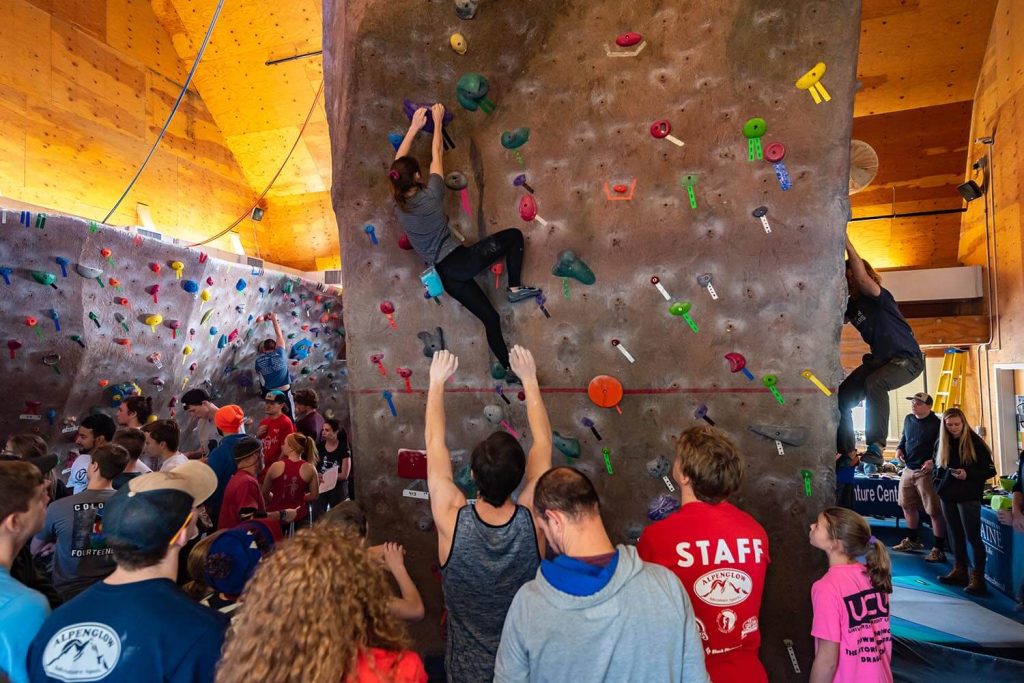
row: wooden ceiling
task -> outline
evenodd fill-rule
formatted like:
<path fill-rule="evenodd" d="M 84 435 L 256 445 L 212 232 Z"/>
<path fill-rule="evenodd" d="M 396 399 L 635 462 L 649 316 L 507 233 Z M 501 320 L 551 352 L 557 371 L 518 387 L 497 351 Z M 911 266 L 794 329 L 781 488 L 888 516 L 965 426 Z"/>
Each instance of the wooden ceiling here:
<path fill-rule="evenodd" d="M 319 56 L 268 66 L 265 62 L 321 49 L 321 6 L 319 0 L 287 0 L 283 2 L 227 2 L 191 86 L 200 94 L 253 191 L 261 192 L 282 164 L 314 102 L 323 75 Z M 336 223 L 330 203 L 331 161 L 327 127 L 322 96 L 298 145 L 267 196 L 267 222 L 257 227 L 257 241 L 263 258 L 301 268 L 338 267 L 339 246 Z M 185 64 L 191 66 L 217 4 L 216 0 L 150 0 L 158 20 L 171 37 L 175 50 Z"/>
<path fill-rule="evenodd" d="M 880 155 L 881 170 L 872 187 L 852 199 L 854 216 L 919 210 L 960 206 L 954 187 L 963 181 L 969 133 L 970 108 L 997 0 L 863 0 L 859 77 L 862 86 L 856 97 L 854 136 L 870 143 Z M 261 192 L 295 139 L 323 76 L 319 55 L 269 66 L 265 62 L 321 49 L 321 0 L 254 1 L 239 3 L 227 2 L 194 83 L 254 192 Z M 312 258 L 338 255 L 337 224 L 330 205 L 331 164 L 328 131 L 321 101 L 296 151 L 268 196 L 268 227 L 257 234 L 264 258 L 309 268 Z M 876 221 L 855 224 L 854 233 L 869 244 L 867 255 L 888 267 L 955 263 L 959 215 L 938 220 Z M 185 64 L 191 64 L 211 17 L 217 0 L 150 0 L 155 12 Z M 935 237 L 927 246 L 920 245 L 922 232 Z"/>

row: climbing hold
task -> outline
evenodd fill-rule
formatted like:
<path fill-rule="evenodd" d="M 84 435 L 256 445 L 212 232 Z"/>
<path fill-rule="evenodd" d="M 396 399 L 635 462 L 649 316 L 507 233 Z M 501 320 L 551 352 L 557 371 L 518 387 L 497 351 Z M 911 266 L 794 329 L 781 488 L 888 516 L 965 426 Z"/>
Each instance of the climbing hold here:
<path fill-rule="evenodd" d="M 182 350 L 182 359 L 181 363 L 184 364 L 185 360 L 193 351 L 192 347 L 188 345 L 185 345 Z"/>
<path fill-rule="evenodd" d="M 803 480 L 804 492 L 806 497 L 812 497 L 812 488 L 813 474 L 811 470 L 803 469 L 799 471 Z"/>
<path fill-rule="evenodd" d="M 606 375 L 598 375 L 591 380 L 588 386 L 588 395 L 591 401 L 600 407 L 605 408 L 614 408 L 619 414 L 623 414 L 618 404 L 622 399 L 624 394 L 622 385 L 616 378 Z"/>
<path fill-rule="evenodd" d="M 664 519 L 679 509 L 680 505 L 679 501 L 674 497 L 663 494 L 653 500 L 649 505 L 647 515 L 650 520 L 657 521 Z"/>
<path fill-rule="evenodd" d="M 371 224 L 367 224 L 363 226 L 363 230 L 369 237 L 371 241 L 372 245 L 377 246 L 379 242 L 375 232 L 375 226 Z"/>
<path fill-rule="evenodd" d="M 483 411 L 485 418 L 490 423 L 501 427 L 518 441 L 523 437 L 504 419 L 504 413 L 501 407 L 492 403 L 484 407 Z"/>
<path fill-rule="evenodd" d="M 715 423 L 708 415 L 708 408 L 707 404 L 702 403 L 695 409 L 694 414 L 695 419 L 702 419 L 710 425 L 715 427 Z"/>
<path fill-rule="evenodd" d="M 795 84 L 798 89 L 809 91 L 815 104 L 820 104 L 824 101 L 827 102 L 831 100 L 831 96 L 820 81 L 827 69 L 825 63 L 819 62 L 811 69 L 800 77 Z"/>
<path fill-rule="evenodd" d="M 612 339 L 611 342 L 612 346 L 618 349 L 622 354 L 631 364 L 635 363 L 635 359 L 621 342 L 619 339 Z"/>
<path fill-rule="evenodd" d="M 492 113 L 495 107 L 494 103 L 487 97 L 489 90 L 489 82 L 480 74 L 471 72 L 461 76 L 457 84 L 456 93 L 457 100 L 462 107 L 470 112 L 479 109 L 488 115 Z"/>
<path fill-rule="evenodd" d="M 671 134 L 672 127 L 669 121 L 665 119 L 654 120 L 650 127 L 650 134 L 657 139 L 665 139 L 679 147 L 683 147 L 685 143 L 681 140 Z"/>
<path fill-rule="evenodd" d="M 423 345 L 423 355 L 431 359 L 437 351 L 446 349 L 443 329 L 440 327 L 435 327 L 433 332 L 424 331 L 420 331 L 417 335 Z"/>
<path fill-rule="evenodd" d="M 57 375 L 62 374 L 59 367 L 60 355 L 56 353 L 48 353 L 43 356 L 41 360 L 44 365 L 52 368 Z"/>
<path fill-rule="evenodd" d="M 691 209 L 697 210 L 697 202 L 694 188 L 699 183 L 699 175 L 692 173 L 681 176 L 679 184 L 686 188 Z"/>
<path fill-rule="evenodd" d="M 489 270 L 495 277 L 495 290 L 500 289 L 500 280 L 501 276 L 504 272 L 504 264 L 500 262 L 495 262 L 497 263 L 492 264 Z"/>
<path fill-rule="evenodd" d="M 690 302 L 686 301 L 681 302 L 675 302 L 670 305 L 669 310 L 671 315 L 683 318 L 693 332 L 695 333 L 699 332 L 699 329 L 695 322 L 689 314 L 692 306 Z"/>
<path fill-rule="evenodd" d="M 112 257 L 112 251 L 108 248 L 102 248 L 100 251 L 101 256 L 106 259 L 109 266 L 111 267 L 115 267 L 115 263 Z"/>
<path fill-rule="evenodd" d="M 608 57 L 635 57 L 643 51 L 647 44 L 643 39 L 641 34 L 634 32 L 625 32 L 617 36 L 614 43 L 620 48 L 633 48 L 631 49 L 614 50 L 607 44 L 605 44 L 605 50 Z"/>
<path fill-rule="evenodd" d="M 9 355 L 12 360 L 16 358 L 16 351 L 22 347 L 22 343 L 16 340 L 11 339 L 7 341 L 7 347 L 9 351 Z"/>
<path fill-rule="evenodd" d="M 200 295 L 201 300 L 204 304 L 210 301 L 211 297 L 211 292 L 207 289 L 203 289 Z"/>
<path fill-rule="evenodd" d="M 671 297 L 670 295 L 661 283 L 659 276 L 652 276 L 650 279 L 651 284 L 653 284 L 666 301 L 671 301 Z"/>
<path fill-rule="evenodd" d="M 126 307 L 130 307 L 130 303 L 128 299 L 124 297 L 115 297 L 114 302 L 118 305 Z"/>
<path fill-rule="evenodd" d="M 460 33 L 453 33 L 450 38 L 450 46 L 458 55 L 465 55 L 468 49 L 468 44 L 464 36 Z"/>
<path fill-rule="evenodd" d="M 397 417 L 397 412 L 393 401 L 392 392 L 386 390 L 381 393 L 386 402 L 393 417 Z"/>
<path fill-rule="evenodd" d="M 712 275 L 709 273 L 705 273 L 697 277 L 697 281 L 699 285 L 707 290 L 713 300 L 718 300 L 718 295 L 712 283 Z"/>
<path fill-rule="evenodd" d="M 42 334 L 38 326 L 38 320 L 34 317 L 28 316 L 24 318 L 24 323 L 34 331 L 37 337 L 41 340 L 43 339 Z"/>
<path fill-rule="evenodd" d="M 147 287 L 145 291 L 152 296 L 154 303 L 159 304 L 158 297 L 160 290 L 160 284 L 154 284 L 148 287 Z"/>
<path fill-rule="evenodd" d="M 30 272 L 31 276 L 37 283 L 57 289 L 55 284 L 56 278 L 55 274 L 44 271 L 32 270 Z"/>
<path fill-rule="evenodd" d="M 546 318 L 550 319 L 551 315 L 545 306 L 546 301 L 546 297 L 542 292 L 535 298 L 538 306 Z"/>
<path fill-rule="evenodd" d="M 812 382 L 817 387 L 827 396 L 831 396 L 832 392 L 816 377 L 810 369 L 805 369 L 800 373 L 802 377 Z"/>
<path fill-rule="evenodd" d="M 0 267 L 0 277 L 2 277 L 6 285 L 11 285 L 10 276 L 14 271 L 9 267 L 3 266 L 5 267 Z"/>
<path fill-rule="evenodd" d="M 615 43 L 620 47 L 631 47 L 640 43 L 643 39 L 640 34 L 633 32 L 626 32 L 616 37 Z"/>
<path fill-rule="evenodd" d="M 97 315 L 95 312 L 89 311 L 88 316 L 94 323 L 98 329 L 101 328 L 101 324 Z"/>
<path fill-rule="evenodd" d="M 586 427 L 590 429 L 592 433 L 598 441 L 602 440 L 601 434 L 597 431 L 595 423 L 589 418 L 585 417 L 581 419 L 581 424 Z"/>
<path fill-rule="evenodd" d="M 404 380 L 405 384 L 405 389 L 406 393 L 412 393 L 411 381 L 411 377 L 413 373 L 412 369 L 404 367 L 400 367 L 396 369 L 396 373 Z"/>
<path fill-rule="evenodd" d="M 763 154 L 761 140 L 767 129 L 765 119 L 758 117 L 747 119 L 742 129 L 742 133 L 748 140 L 748 160 L 753 161 L 763 159 Z"/>
<path fill-rule="evenodd" d="M 534 194 L 534 190 L 526 181 L 526 174 L 518 174 L 513 180 L 513 185 L 517 187 L 522 187 L 528 191 L 529 193 Z"/>
<path fill-rule="evenodd" d="M 215 312 L 214 309 L 210 309 L 205 312 L 201 318 L 200 325 L 202 326 L 206 324 Z"/>
<path fill-rule="evenodd" d="M 530 222 L 535 220 L 543 226 L 548 226 L 547 221 L 538 215 L 538 210 L 536 201 L 533 195 L 528 194 L 521 197 L 518 204 L 518 209 L 521 219 L 527 222 Z"/>
<path fill-rule="evenodd" d="M 455 170 L 445 175 L 445 186 L 454 191 L 459 191 L 460 195 L 460 201 L 463 212 L 467 218 L 472 214 L 468 193 L 468 180 L 462 172 Z"/>
<path fill-rule="evenodd" d="M 75 334 L 68 337 L 82 348 L 85 349 L 85 345 L 80 335 Z"/>
<path fill-rule="evenodd" d="M 764 386 L 769 389 L 779 404 L 784 404 L 784 399 L 776 386 L 779 378 L 773 374 L 768 374 L 763 376 L 761 381 Z"/>
<path fill-rule="evenodd" d="M 145 318 L 145 324 L 149 325 L 151 329 L 151 332 L 156 333 L 156 326 L 162 323 L 163 319 L 162 315 L 158 314 L 151 314 Z"/>
<path fill-rule="evenodd" d="M 571 250 L 564 250 L 559 255 L 558 260 L 552 270 L 552 274 L 558 277 L 568 278 L 572 278 L 585 285 L 593 285 L 596 281 L 596 277 L 593 272 L 585 262 L 581 259 Z"/>
<path fill-rule="evenodd" d="M 378 371 L 382 376 L 386 376 L 387 372 L 385 367 L 382 362 L 384 354 L 382 353 L 371 354 L 370 361 L 377 367 Z"/>
<path fill-rule="evenodd" d="M 772 142 L 765 148 L 764 157 L 765 161 L 772 164 L 782 190 L 786 191 L 791 188 L 792 182 L 785 165 L 783 162 L 786 152 L 785 146 L 779 142 Z"/>
<path fill-rule="evenodd" d="M 393 316 L 395 309 L 394 304 L 390 301 L 385 300 L 380 303 L 379 308 L 381 312 L 385 315 L 391 328 L 397 330 L 397 325 Z"/>
<path fill-rule="evenodd" d="M 492 378 L 496 380 L 502 380 L 506 378 L 507 374 L 507 369 L 499 363 L 495 362 L 491 367 L 490 373 Z"/>
<path fill-rule="evenodd" d="M 54 308 L 50 308 L 48 314 L 53 321 L 55 325 L 55 331 L 60 333 L 61 329 L 58 311 Z"/>
<path fill-rule="evenodd" d="M 772 233 L 771 227 L 767 218 L 768 209 L 764 206 L 759 206 L 752 211 L 753 216 L 760 219 L 762 225 L 766 233 Z"/>
<path fill-rule="evenodd" d="M 454 0 L 455 12 L 458 18 L 464 20 L 470 20 L 474 18 L 477 11 L 480 0 Z"/>
<path fill-rule="evenodd" d="M 412 250 L 413 247 L 409 239 L 407 234 L 403 233 L 398 240 L 398 245 L 400 249 L 405 250 Z"/>
<path fill-rule="evenodd" d="M 180 261 L 172 261 L 169 265 L 175 273 L 177 279 L 181 279 L 184 267 L 184 264 Z"/>
<path fill-rule="evenodd" d="M 205 281 L 208 286 L 213 286 L 215 281 L 213 277 L 212 276 L 208 276 Z"/>
<path fill-rule="evenodd" d="M 738 372 L 742 372 L 749 380 L 753 381 L 754 377 L 746 367 L 746 359 L 742 354 L 734 352 L 725 354 L 724 358 L 729 362 L 730 368 L 730 372 L 734 373 Z"/>
<path fill-rule="evenodd" d="M 154 262 L 149 262 L 149 269 L 155 274 L 159 274 L 161 270 L 161 264 Z"/>
<path fill-rule="evenodd" d="M 183 290 L 192 295 L 193 299 L 196 299 L 200 290 L 199 284 L 192 280 L 184 280 L 180 283 Z"/>
<path fill-rule="evenodd" d="M 62 277 L 66 278 L 68 275 L 67 266 L 70 265 L 70 261 L 63 257 L 59 256 L 55 257 L 55 261 L 60 268 L 61 269 Z"/>
<path fill-rule="evenodd" d="M 611 461 L 610 454 L 610 449 L 607 447 L 602 448 L 602 452 L 606 470 L 609 475 L 613 475 L 614 473 Z"/>
<path fill-rule="evenodd" d="M 568 459 L 570 463 L 581 456 L 581 448 L 579 440 L 573 437 L 562 436 L 559 432 L 555 431 L 551 434 L 554 447 Z"/>

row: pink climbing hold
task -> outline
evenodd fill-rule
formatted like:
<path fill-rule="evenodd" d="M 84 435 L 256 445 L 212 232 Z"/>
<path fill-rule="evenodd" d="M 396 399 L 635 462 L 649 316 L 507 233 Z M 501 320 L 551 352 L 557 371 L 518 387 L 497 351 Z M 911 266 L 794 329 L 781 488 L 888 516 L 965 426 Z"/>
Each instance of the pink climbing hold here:
<path fill-rule="evenodd" d="M 405 383 L 405 387 L 406 393 L 411 393 L 412 391 L 411 383 L 410 379 L 413 373 L 413 372 L 410 368 L 398 367 L 396 371 L 399 376 L 404 379 Z"/>
<path fill-rule="evenodd" d="M 537 217 L 538 211 L 538 207 L 533 195 L 528 194 L 521 197 L 519 203 L 519 212 L 521 219 L 527 222 L 533 221 Z"/>
<path fill-rule="evenodd" d="M 626 32 L 616 37 L 615 44 L 620 47 L 631 47 L 638 44 L 643 40 L 642 35 L 634 32 Z"/>

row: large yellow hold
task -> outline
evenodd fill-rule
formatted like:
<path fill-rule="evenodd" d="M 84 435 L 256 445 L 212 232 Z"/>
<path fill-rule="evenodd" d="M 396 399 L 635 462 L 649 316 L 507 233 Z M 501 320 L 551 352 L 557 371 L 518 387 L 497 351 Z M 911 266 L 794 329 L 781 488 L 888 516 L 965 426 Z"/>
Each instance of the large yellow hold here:
<path fill-rule="evenodd" d="M 149 325 L 152 332 L 156 333 L 156 326 L 161 324 L 163 321 L 162 315 L 158 314 L 153 314 L 148 316 L 145 320 L 145 324 Z"/>

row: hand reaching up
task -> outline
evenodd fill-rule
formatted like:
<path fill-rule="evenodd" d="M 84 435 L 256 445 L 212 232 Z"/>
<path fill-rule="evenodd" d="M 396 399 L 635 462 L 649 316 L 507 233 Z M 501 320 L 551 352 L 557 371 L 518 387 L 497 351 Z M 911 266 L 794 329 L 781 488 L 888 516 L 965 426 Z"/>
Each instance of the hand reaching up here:
<path fill-rule="evenodd" d="M 536 364 L 531 352 L 527 349 L 516 344 L 510 351 L 509 355 L 511 368 L 522 381 L 530 380 L 537 381 L 536 370 Z"/>
<path fill-rule="evenodd" d="M 444 382 L 454 375 L 458 367 L 458 358 L 448 350 L 441 350 L 434 353 L 429 375 L 431 384 L 437 383 L 443 385 Z"/>
<path fill-rule="evenodd" d="M 427 121 L 427 109 L 421 107 L 415 111 L 411 120 L 410 129 L 417 132 L 423 129 Z"/>
<path fill-rule="evenodd" d="M 404 567 L 405 550 L 403 546 L 397 543 L 391 542 L 386 542 L 383 546 L 383 562 L 388 569 L 392 574 Z"/>
<path fill-rule="evenodd" d="M 439 127 L 443 123 L 443 119 L 445 111 L 444 105 L 440 103 L 435 103 L 431 108 L 431 112 L 435 128 Z"/>

